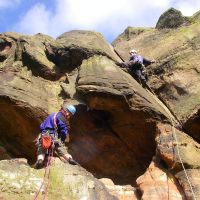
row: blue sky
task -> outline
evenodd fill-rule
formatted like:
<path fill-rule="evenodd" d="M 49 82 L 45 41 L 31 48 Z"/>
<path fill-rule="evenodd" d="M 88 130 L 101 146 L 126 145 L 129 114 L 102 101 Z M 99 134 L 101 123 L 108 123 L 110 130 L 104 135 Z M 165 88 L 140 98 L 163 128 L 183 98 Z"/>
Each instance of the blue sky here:
<path fill-rule="evenodd" d="M 94 30 L 101 33 L 110 43 L 129 26 L 138 27 L 155 27 L 159 17 L 162 13 L 171 7 L 173 7 L 181 11 L 183 15 L 190 16 L 200 10 L 200 0 L 0 0 L 0 33 L 11 31 L 31 35 L 40 32 L 51 36 L 55 38 L 66 31 L 75 30 Z"/>

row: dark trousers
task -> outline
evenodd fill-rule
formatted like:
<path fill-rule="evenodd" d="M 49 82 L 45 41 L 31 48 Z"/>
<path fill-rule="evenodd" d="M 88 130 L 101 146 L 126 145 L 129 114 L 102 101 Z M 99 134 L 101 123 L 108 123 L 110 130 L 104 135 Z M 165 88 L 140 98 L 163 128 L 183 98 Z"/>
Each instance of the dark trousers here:
<path fill-rule="evenodd" d="M 135 70 L 130 70 L 130 74 L 141 84 L 145 83 L 146 81 L 145 75 L 144 74 L 141 69 L 133 69 Z"/>

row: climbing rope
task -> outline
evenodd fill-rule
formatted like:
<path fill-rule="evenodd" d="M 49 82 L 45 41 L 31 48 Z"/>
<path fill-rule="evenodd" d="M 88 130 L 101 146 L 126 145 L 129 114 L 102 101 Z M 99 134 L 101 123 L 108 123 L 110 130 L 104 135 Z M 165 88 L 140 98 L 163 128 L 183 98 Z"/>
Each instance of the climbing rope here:
<path fill-rule="evenodd" d="M 194 190 L 193 189 L 192 184 L 187 173 L 181 157 L 180 155 L 179 146 L 179 145 L 176 133 L 172 119 L 170 118 L 172 125 L 172 133 L 175 139 L 177 146 L 177 153 L 182 166 L 183 170 L 185 174 L 185 176 L 188 182 L 192 195 L 194 200 L 197 200 L 195 196 Z"/>
<path fill-rule="evenodd" d="M 174 123 L 172 117 L 171 118 L 171 113 L 169 113 L 169 111 L 164 105 L 164 107 L 162 106 L 167 113 L 171 122 L 172 128 L 172 134 L 174 139 L 175 137 L 175 141 L 177 145 L 176 144 L 177 148 L 177 154 L 179 159 L 184 172 L 186 178 L 190 188 L 192 195 L 194 200 L 198 200 L 197 199 L 195 196 L 194 190 L 193 189 L 192 184 L 190 180 L 186 170 L 182 159 L 180 153 L 179 148 L 179 144 L 177 136 L 175 129 Z M 157 102 L 161 105 L 159 101 Z M 155 93 L 154 94 L 155 96 Z M 175 163 L 174 164 L 175 166 Z M 173 166 L 172 167 L 173 169 Z"/>
<path fill-rule="evenodd" d="M 44 184 L 47 172 L 47 168 L 46 166 L 45 171 L 42 182 L 39 188 L 36 192 L 34 198 L 34 200 L 37 200 L 37 198 Z"/>
<path fill-rule="evenodd" d="M 180 153 L 179 148 L 179 144 L 177 136 L 175 129 L 174 123 L 170 113 L 169 113 L 168 109 L 165 108 L 165 105 L 164 108 L 168 115 L 171 122 L 172 128 L 172 134 L 174 139 L 175 137 L 175 140 L 177 148 L 177 154 L 179 159 L 184 172 L 186 178 L 190 188 L 192 195 L 194 200 L 197 200 L 197 197 L 196 199 L 194 191 L 192 185 L 192 184 L 190 180 L 185 167 L 182 159 Z M 172 170 L 173 168 L 176 163 L 174 163 L 174 164 L 171 168 Z"/>
<path fill-rule="evenodd" d="M 53 156 L 53 150 L 51 147 L 49 150 L 48 160 L 45 168 L 45 171 L 42 182 L 39 188 L 36 192 L 34 198 L 34 200 L 37 200 L 43 186 L 45 182 L 45 181 L 47 177 L 47 186 L 46 186 L 44 195 L 43 200 L 45 200 L 46 196 L 47 196 L 50 179 L 50 170 L 51 160 Z"/>
<path fill-rule="evenodd" d="M 49 172 L 47 178 L 47 185 L 46 186 L 44 195 L 43 200 L 45 200 L 47 196 L 49 187 L 50 179 L 50 169 L 51 161 L 53 157 L 53 150 L 51 147 L 50 152 L 50 156 L 48 156 L 48 162 L 47 166 L 49 167 L 49 171 L 47 172 Z"/>
<path fill-rule="evenodd" d="M 171 122 L 172 128 L 172 134 L 174 139 L 175 137 L 175 141 L 177 145 L 176 144 L 177 148 L 177 154 L 179 159 L 184 172 L 186 178 L 190 188 L 192 195 L 194 200 L 197 200 L 197 197 L 196 199 L 195 194 L 190 180 L 186 170 L 182 159 L 180 153 L 179 148 L 179 144 L 177 136 L 175 129 L 174 123 L 172 117 L 171 118 L 171 113 L 169 113 L 169 111 L 164 105 L 164 107 L 162 106 L 167 113 Z M 159 101 L 157 102 L 161 105 Z M 154 93 L 153 93 L 154 95 L 156 94 Z M 174 164 L 175 166 L 175 163 Z M 173 166 L 172 167 L 173 169 Z"/>

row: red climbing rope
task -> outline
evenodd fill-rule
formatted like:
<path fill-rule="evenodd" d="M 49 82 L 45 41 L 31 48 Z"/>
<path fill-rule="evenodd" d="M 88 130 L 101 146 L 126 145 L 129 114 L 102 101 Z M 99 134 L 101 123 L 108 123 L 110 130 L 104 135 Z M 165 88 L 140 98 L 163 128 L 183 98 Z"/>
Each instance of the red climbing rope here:
<path fill-rule="evenodd" d="M 34 198 L 34 200 L 37 200 L 43 186 L 45 182 L 46 177 L 47 179 L 47 184 L 46 186 L 44 195 L 43 200 L 45 200 L 46 196 L 47 196 L 50 179 L 50 170 L 51 160 L 53 156 L 53 151 L 52 146 L 49 150 L 48 160 L 45 168 L 45 171 L 42 182 L 39 188 L 36 192 Z"/>
<path fill-rule="evenodd" d="M 51 161 L 53 157 L 53 149 L 51 148 L 48 159 L 48 163 L 50 164 L 47 165 L 49 169 L 47 179 L 47 185 L 46 186 L 44 195 L 43 200 L 45 200 L 47 196 L 49 187 L 50 179 L 50 169 Z"/>

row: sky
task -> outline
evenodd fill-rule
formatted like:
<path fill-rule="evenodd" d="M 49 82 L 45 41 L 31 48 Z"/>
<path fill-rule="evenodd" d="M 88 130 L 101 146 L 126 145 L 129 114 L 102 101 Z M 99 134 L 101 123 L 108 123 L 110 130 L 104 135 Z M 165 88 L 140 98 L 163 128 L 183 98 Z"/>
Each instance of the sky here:
<path fill-rule="evenodd" d="M 106 39 L 110 43 L 129 26 L 136 27 L 155 27 L 160 15 L 168 9 L 173 7 L 181 11 L 184 16 L 192 16 L 195 12 L 200 11 L 200 0 L 0 0 L 0 33 L 7 32 L 16 32 L 24 34 L 33 35 L 37 33 L 41 33 L 46 34 L 55 38 L 65 32 L 73 30 L 88 30 L 100 32 Z"/>

